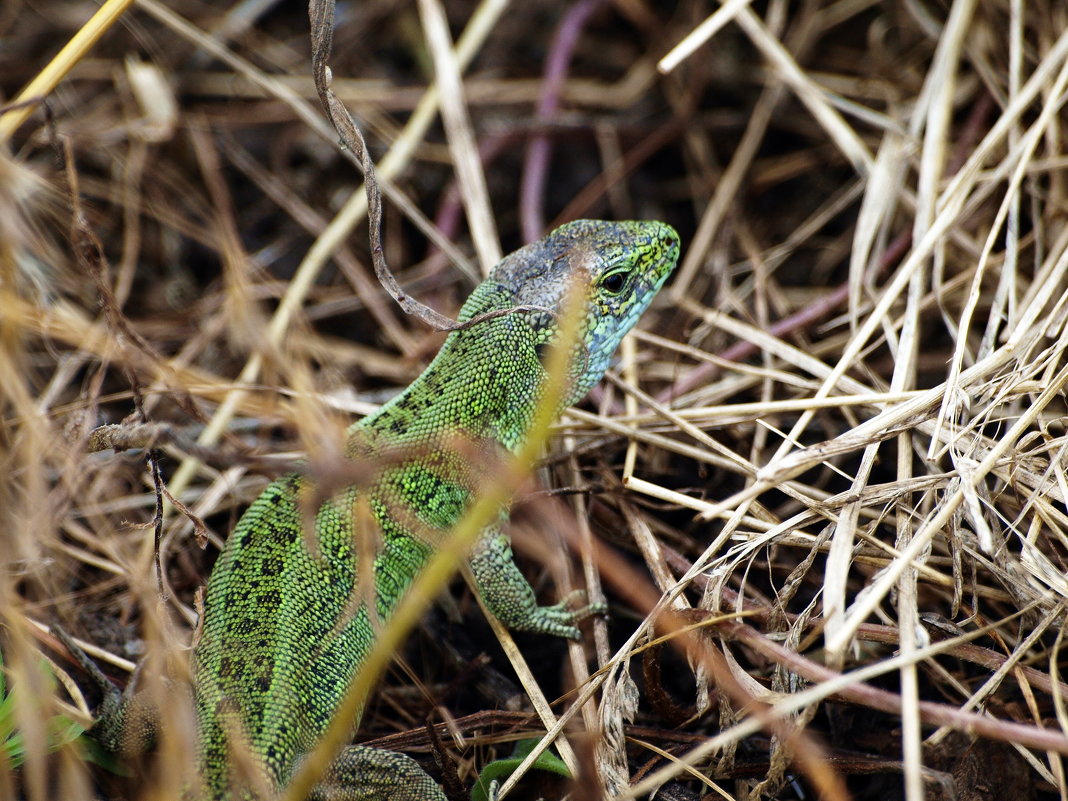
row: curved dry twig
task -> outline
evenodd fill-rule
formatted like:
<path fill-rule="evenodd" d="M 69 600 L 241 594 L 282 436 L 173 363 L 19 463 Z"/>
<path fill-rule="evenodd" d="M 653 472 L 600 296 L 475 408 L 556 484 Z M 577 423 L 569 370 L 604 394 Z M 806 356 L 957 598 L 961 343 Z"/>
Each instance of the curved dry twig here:
<path fill-rule="evenodd" d="M 463 322 L 459 322 L 434 310 L 405 293 L 386 263 L 381 235 L 382 203 L 373 161 L 362 133 L 343 103 L 330 87 L 331 75 L 327 61 L 332 45 L 335 0 L 312 0 L 309 5 L 313 77 L 323 107 L 341 138 L 342 144 L 356 155 L 363 171 L 368 204 L 368 220 L 372 261 L 376 276 L 384 288 L 406 313 L 414 315 L 438 331 L 465 330 L 487 321 L 515 313 L 545 313 L 556 317 L 556 312 L 546 307 L 526 304 L 485 313 Z"/>

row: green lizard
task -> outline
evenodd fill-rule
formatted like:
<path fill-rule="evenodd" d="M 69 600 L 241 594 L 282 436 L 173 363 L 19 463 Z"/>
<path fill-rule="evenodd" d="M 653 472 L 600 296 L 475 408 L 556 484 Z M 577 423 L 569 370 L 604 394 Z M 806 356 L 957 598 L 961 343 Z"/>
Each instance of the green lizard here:
<path fill-rule="evenodd" d="M 284 787 L 300 761 L 321 736 L 381 626 L 432 551 L 434 538 L 443 536 L 464 514 L 475 488 L 500 448 L 515 451 L 524 440 L 546 379 L 541 357 L 556 335 L 568 287 L 577 286 L 583 294 L 578 345 L 571 357 L 570 377 L 561 408 L 582 398 L 603 374 L 617 345 L 643 312 L 675 266 L 679 250 L 677 232 L 660 222 L 609 222 L 576 220 L 504 258 L 461 308 L 460 321 L 522 305 L 541 308 L 501 315 L 450 334 L 435 359 L 405 391 L 348 430 L 348 457 L 378 463 L 376 474 L 364 486 L 346 488 L 318 506 L 311 537 L 303 529 L 308 515 L 301 501 L 316 495 L 309 478 L 289 475 L 274 482 L 254 501 L 234 529 L 214 567 L 207 586 L 201 636 L 194 653 L 194 684 L 204 787 L 212 800 L 253 798 Z M 502 509 L 500 524 L 483 531 L 469 562 L 485 605 L 509 628 L 577 638 L 576 613 L 565 603 L 543 608 L 513 561 Z M 352 745 L 341 754 L 312 797 L 340 801 L 363 799 L 445 800 L 444 794 L 414 760 L 396 753 Z M 369 511 L 381 542 L 373 557 L 373 591 L 358 581 L 354 526 L 358 497 Z"/>

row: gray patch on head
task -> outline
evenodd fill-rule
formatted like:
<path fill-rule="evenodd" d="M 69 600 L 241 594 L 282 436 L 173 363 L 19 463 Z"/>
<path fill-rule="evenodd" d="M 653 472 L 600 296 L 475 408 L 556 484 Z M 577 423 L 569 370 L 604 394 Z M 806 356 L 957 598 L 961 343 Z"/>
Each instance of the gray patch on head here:
<path fill-rule="evenodd" d="M 574 246 L 576 241 L 571 237 L 554 235 L 525 246 L 507 256 L 497 266 L 489 278 L 511 293 L 516 305 L 535 305 L 558 310 L 569 282 L 575 274 L 579 255 Z"/>

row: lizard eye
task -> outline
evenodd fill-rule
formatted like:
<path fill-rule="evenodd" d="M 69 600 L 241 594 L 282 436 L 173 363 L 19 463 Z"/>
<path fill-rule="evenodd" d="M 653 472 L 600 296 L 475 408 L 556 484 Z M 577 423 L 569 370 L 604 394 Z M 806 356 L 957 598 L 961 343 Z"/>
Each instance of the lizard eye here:
<path fill-rule="evenodd" d="M 626 284 L 626 280 L 625 275 L 621 272 L 616 272 L 605 276 L 602 281 L 602 285 L 605 290 L 612 294 L 618 294 L 623 291 Z"/>

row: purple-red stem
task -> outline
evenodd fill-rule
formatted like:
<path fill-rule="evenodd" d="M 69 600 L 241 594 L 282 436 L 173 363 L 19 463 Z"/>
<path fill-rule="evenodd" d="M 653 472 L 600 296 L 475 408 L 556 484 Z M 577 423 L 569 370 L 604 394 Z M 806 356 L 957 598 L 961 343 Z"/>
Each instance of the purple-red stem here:
<path fill-rule="evenodd" d="M 544 77 L 536 113 L 537 122 L 549 121 L 556 112 L 573 53 L 586 22 L 604 0 L 579 0 L 560 20 L 546 58 Z M 552 147 L 549 137 L 543 134 L 531 139 L 526 150 L 520 194 L 520 218 L 524 242 L 531 242 L 543 236 L 545 222 L 542 204 L 552 152 Z"/>

